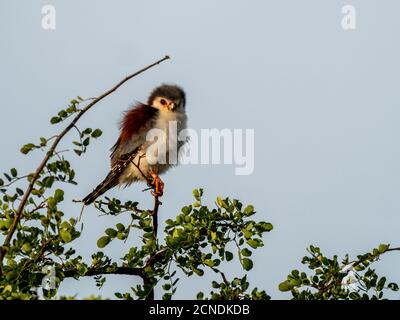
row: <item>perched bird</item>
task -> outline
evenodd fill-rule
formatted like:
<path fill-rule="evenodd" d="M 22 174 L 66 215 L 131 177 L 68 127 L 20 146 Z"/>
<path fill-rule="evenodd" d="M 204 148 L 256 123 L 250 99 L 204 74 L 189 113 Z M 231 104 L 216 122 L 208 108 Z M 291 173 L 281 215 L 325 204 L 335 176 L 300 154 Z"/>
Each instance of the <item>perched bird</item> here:
<path fill-rule="evenodd" d="M 135 104 L 130 110 L 126 111 L 120 124 L 120 136 L 111 150 L 111 170 L 104 180 L 87 196 L 82 201 L 85 205 L 89 205 L 108 190 L 118 185 L 122 185 L 127 186 L 136 181 L 146 181 L 153 189 L 154 196 L 162 196 L 164 185 L 158 175 L 165 172 L 176 163 L 171 163 L 168 161 L 171 148 L 179 149 L 185 143 L 176 139 L 170 139 L 172 134 L 178 134 L 181 130 L 186 128 L 187 117 L 185 109 L 186 101 L 186 97 L 184 91 L 178 86 L 164 84 L 154 89 L 148 99 L 147 104 L 141 103 Z M 146 137 L 152 128 L 160 130 L 164 133 L 163 139 L 154 139 L 157 141 L 148 141 Z M 157 150 L 165 150 L 167 161 L 163 162 L 153 161 L 158 157 Z M 171 121 L 175 121 L 176 125 L 176 132 L 170 132 L 170 125 Z M 154 149 L 154 143 L 160 144 Z"/>

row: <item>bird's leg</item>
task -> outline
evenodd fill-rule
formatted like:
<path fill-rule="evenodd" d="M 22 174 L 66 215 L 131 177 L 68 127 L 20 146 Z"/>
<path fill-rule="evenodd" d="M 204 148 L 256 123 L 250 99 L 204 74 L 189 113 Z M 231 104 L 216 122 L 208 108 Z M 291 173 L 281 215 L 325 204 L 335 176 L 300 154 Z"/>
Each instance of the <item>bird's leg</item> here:
<path fill-rule="evenodd" d="M 152 179 L 150 183 L 150 184 L 153 188 L 152 195 L 153 193 L 153 196 L 159 197 L 163 195 L 164 184 L 162 180 L 160 178 L 154 171 L 150 171 L 149 174 Z"/>

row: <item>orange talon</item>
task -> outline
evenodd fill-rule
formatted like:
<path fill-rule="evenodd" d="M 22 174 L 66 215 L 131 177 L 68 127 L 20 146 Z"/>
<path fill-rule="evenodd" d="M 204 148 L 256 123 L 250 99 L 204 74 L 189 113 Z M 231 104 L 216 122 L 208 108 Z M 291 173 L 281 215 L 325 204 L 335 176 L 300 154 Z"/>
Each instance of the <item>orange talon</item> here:
<path fill-rule="evenodd" d="M 151 176 L 153 180 L 150 183 L 150 185 L 155 189 L 151 192 L 153 196 L 160 197 L 163 195 L 164 183 L 156 173 L 150 173 Z"/>

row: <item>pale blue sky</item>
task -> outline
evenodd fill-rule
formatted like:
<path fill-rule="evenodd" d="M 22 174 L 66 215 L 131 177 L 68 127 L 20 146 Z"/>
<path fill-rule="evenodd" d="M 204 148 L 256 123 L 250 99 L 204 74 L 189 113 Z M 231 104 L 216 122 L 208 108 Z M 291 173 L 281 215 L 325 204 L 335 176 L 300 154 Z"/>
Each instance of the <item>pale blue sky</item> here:
<path fill-rule="evenodd" d="M 292 269 L 301 267 L 300 261 L 308 244 L 318 245 L 329 254 L 360 254 L 383 242 L 399 246 L 400 128 L 399 89 L 400 63 L 398 1 L 349 0 L 345 1 L 296 0 L 254 1 L 126 1 L 72 0 L 22 1 L 0 0 L 0 83 L 1 105 L 0 147 L 2 151 L 0 168 L 7 169 L 16 166 L 22 173 L 32 169 L 40 159 L 36 156 L 28 158 L 17 153 L 20 146 L 40 136 L 52 135 L 57 128 L 48 126 L 48 119 L 76 95 L 88 97 L 100 94 L 126 75 L 168 53 L 173 59 L 131 81 L 85 116 L 80 126 L 100 127 L 104 133 L 83 158 L 71 157 L 81 185 L 69 189 L 65 210 L 71 215 L 78 216 L 80 207 L 70 202 L 91 190 L 107 172 L 109 150 L 118 135 L 117 124 L 123 110 L 136 100 L 144 100 L 151 89 L 162 82 L 175 82 L 185 88 L 188 98 L 189 125 L 193 128 L 255 128 L 255 170 L 252 176 L 235 176 L 233 166 L 213 165 L 181 166 L 165 175 L 166 192 L 160 214 L 160 221 L 175 216 L 181 207 L 191 201 L 191 189 L 202 186 L 209 205 L 219 195 L 236 197 L 256 207 L 259 219 L 272 222 L 276 229 L 265 237 L 265 245 L 255 256 L 255 268 L 249 275 L 252 285 L 265 289 L 274 298 L 290 297 L 278 291 L 277 286 Z M 79 283 L 73 280 L 63 283 L 60 293 L 83 296 L 93 293 L 108 296 L 115 290 L 128 290 L 137 280 L 131 277 L 113 276 L 100 292 L 89 277 Z M 82 256 L 87 257 L 96 249 L 96 241 L 108 226 L 119 222 L 114 218 L 99 217 L 92 208 L 84 216 L 85 233 L 78 243 Z M 182 279 L 176 298 L 194 298 L 198 290 L 209 291 L 214 274 L 209 274 L 205 279 Z M 125 190 L 114 190 L 108 194 L 138 201 L 145 207 L 151 203 L 150 195 L 140 192 L 142 186 L 137 185 Z M 357 30 L 345 32 L 341 27 L 341 7 L 352 3 L 357 9 Z M 41 9 L 44 4 L 54 4 L 57 14 L 57 30 L 47 32 L 41 28 Z M 379 270 L 390 275 L 390 280 L 398 281 L 400 256 L 393 252 L 377 265 Z M 126 250 L 116 241 L 104 251 L 117 259 Z M 228 275 L 244 275 L 239 268 L 226 270 Z"/>

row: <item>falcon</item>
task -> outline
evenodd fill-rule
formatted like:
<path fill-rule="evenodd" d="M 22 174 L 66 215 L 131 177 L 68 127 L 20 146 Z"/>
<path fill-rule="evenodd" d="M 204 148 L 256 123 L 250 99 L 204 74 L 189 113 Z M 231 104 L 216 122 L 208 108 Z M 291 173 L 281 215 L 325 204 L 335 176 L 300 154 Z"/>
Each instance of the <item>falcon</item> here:
<path fill-rule="evenodd" d="M 115 144 L 111 150 L 111 170 L 103 181 L 89 194 L 81 201 L 86 205 L 93 203 L 96 199 L 110 189 L 116 186 L 128 186 L 137 181 L 145 181 L 153 189 L 152 194 L 158 197 L 163 195 L 164 184 L 159 177 L 175 164 L 167 161 L 154 161 L 154 157 L 160 156 L 153 150 L 166 150 L 165 159 L 169 159 L 170 149 L 175 147 L 178 151 L 185 143 L 176 139 L 170 139 L 170 135 L 177 134 L 182 130 L 186 128 L 187 118 L 185 109 L 186 101 L 185 93 L 182 88 L 175 85 L 168 85 L 164 84 L 154 89 L 147 100 L 147 104 L 141 103 L 136 103 L 130 110 L 126 111 L 120 124 L 120 134 Z M 155 141 L 147 141 L 148 133 L 153 129 L 161 130 L 164 133 L 162 138 Z M 170 132 L 170 122 L 175 120 L 177 132 Z M 175 141 L 176 145 L 172 146 L 170 141 Z M 160 144 L 154 149 L 154 143 Z"/>

